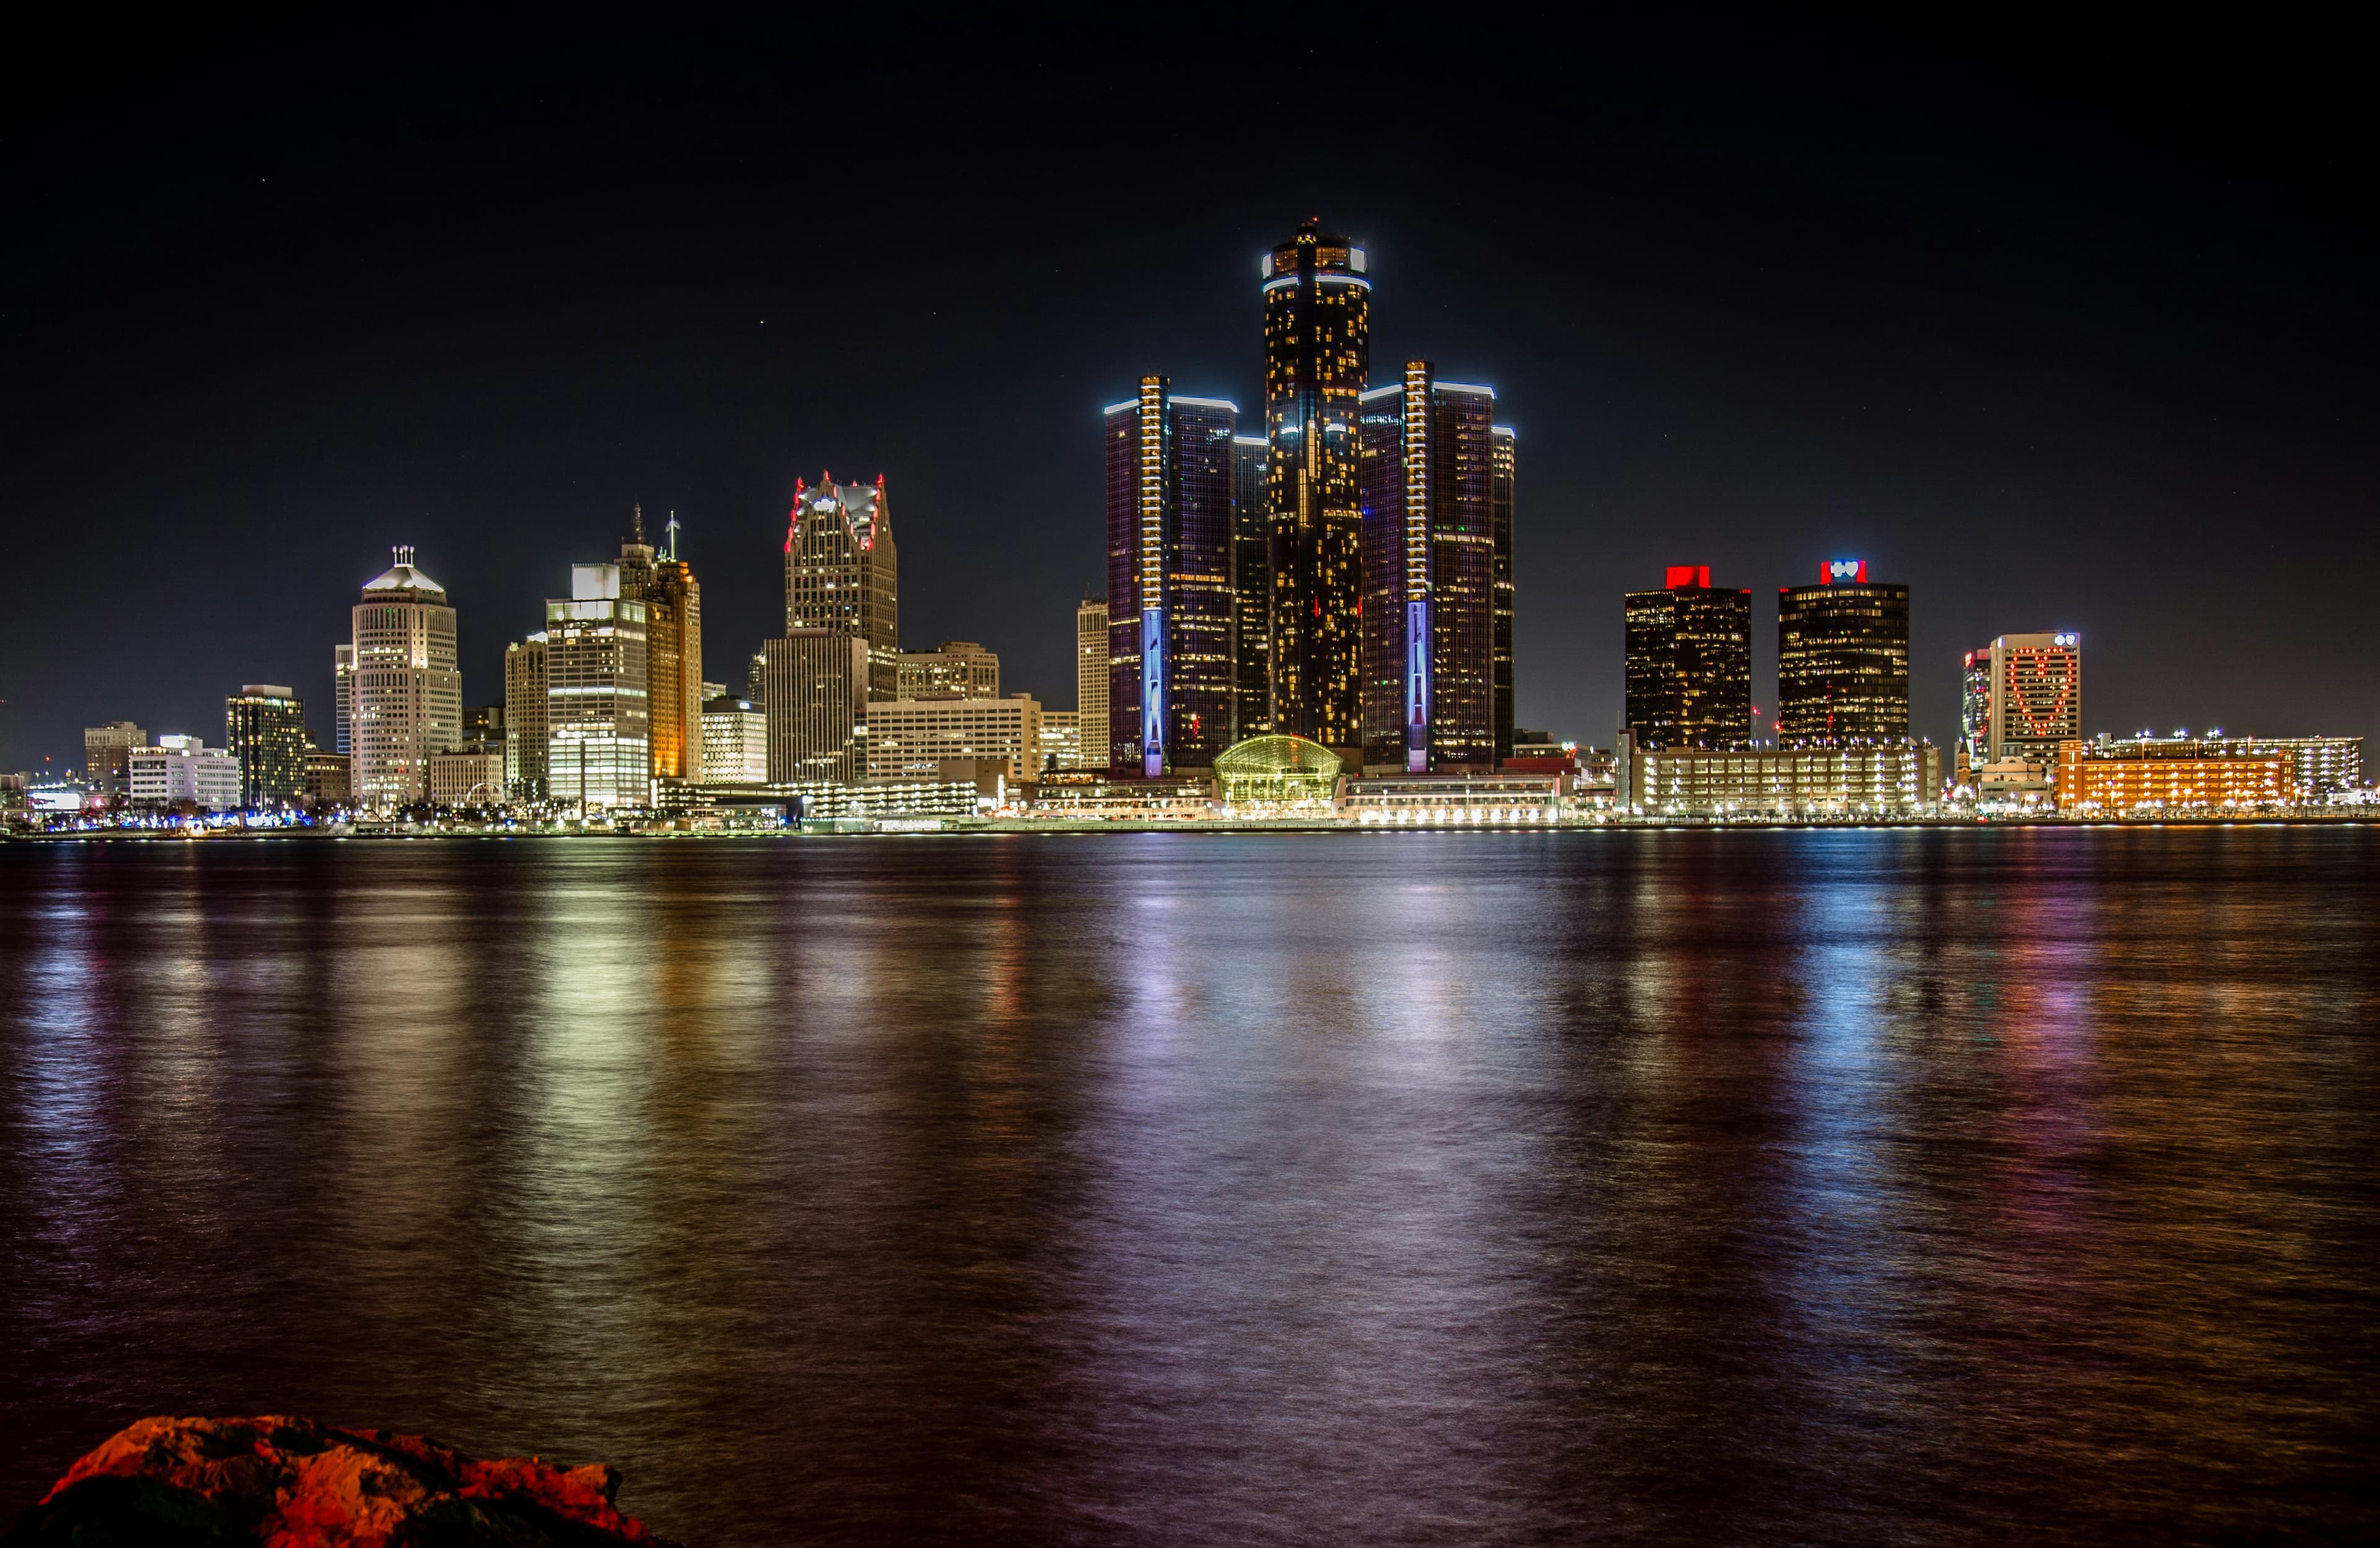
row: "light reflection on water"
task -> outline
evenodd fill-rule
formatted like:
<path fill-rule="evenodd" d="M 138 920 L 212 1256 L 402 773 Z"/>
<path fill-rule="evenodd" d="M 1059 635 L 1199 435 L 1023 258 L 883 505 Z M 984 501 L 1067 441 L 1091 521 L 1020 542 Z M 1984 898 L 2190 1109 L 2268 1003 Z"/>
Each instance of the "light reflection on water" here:
<path fill-rule="evenodd" d="M 628 1505 L 694 1542 L 852 1541 L 2131 1541 L 2369 1531 L 2380 1389 L 2373 1262 L 2380 1262 L 2380 843 L 2366 830 L 2206 832 L 1470 835 L 820 842 L 97 845 L 0 847 L 0 1500 L 27 1502 L 77 1453 L 140 1412 L 289 1410 L 626 1469 Z"/>

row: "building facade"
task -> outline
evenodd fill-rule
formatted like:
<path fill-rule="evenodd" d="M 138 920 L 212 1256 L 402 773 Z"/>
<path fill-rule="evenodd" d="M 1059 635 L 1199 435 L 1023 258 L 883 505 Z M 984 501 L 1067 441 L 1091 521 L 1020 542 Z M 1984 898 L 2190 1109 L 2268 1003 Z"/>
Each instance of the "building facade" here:
<path fill-rule="evenodd" d="M 482 807 L 501 804 L 504 795 L 504 758 L 500 751 L 473 750 L 447 752 L 432 756 L 431 774 L 431 798 L 435 805 L 455 807 Z"/>
<path fill-rule="evenodd" d="M 765 679 L 766 771 L 768 782 L 849 784 L 866 774 L 870 682 L 875 664 L 867 638 L 840 628 L 790 629 L 786 637 L 764 642 Z"/>
<path fill-rule="evenodd" d="M 864 640 L 868 653 L 868 698 L 891 700 L 898 695 L 898 553 L 891 531 L 884 479 L 880 475 L 873 485 L 837 484 L 828 473 L 815 491 L 798 481 L 785 544 L 786 630 L 789 637 L 800 630 L 824 628 Z"/>
<path fill-rule="evenodd" d="M 2079 633 L 2057 632 L 2001 636 L 1981 650 L 1966 652 L 1961 677 L 1962 732 L 1970 762 L 1976 766 L 2015 760 L 2046 765 L 2057 761 L 2059 745 L 2082 737 Z"/>
<path fill-rule="evenodd" d="M 351 753 L 352 687 L 355 655 L 353 643 L 334 645 L 334 750 L 344 755 Z"/>
<path fill-rule="evenodd" d="M 669 548 L 665 555 L 646 542 L 640 506 L 632 509 L 632 536 L 623 543 L 619 562 L 622 599 L 643 601 L 646 608 L 647 692 L 652 777 L 698 784 L 701 778 L 702 652 L 700 589 L 689 564 L 675 554 L 678 525 L 674 514 L 668 522 Z"/>
<path fill-rule="evenodd" d="M 1780 589 L 1779 606 L 1779 679 L 1776 734 L 1782 743 L 1811 743 L 1902 740 L 1909 737 L 1909 587 L 1869 580 L 1864 560 L 1835 560 L 1823 565 L 1820 584 Z"/>
<path fill-rule="evenodd" d="M 2059 811 L 2116 814 L 2142 809 L 2270 808 L 2294 804 L 2292 760 L 2279 749 L 2261 749 L 2223 739 L 2180 737 L 2069 740 L 2058 749 L 2055 797 Z"/>
<path fill-rule="evenodd" d="M 1106 602 L 1084 600 L 1076 611 L 1076 705 L 1080 767 L 1103 770 L 1110 766 L 1110 616 Z"/>
<path fill-rule="evenodd" d="M 907 699 L 951 694 L 970 698 L 999 699 L 1000 670 L 998 655 L 974 641 L 947 640 L 929 652 L 903 652 L 897 658 L 895 699 Z"/>
<path fill-rule="evenodd" d="M 549 711 L 548 637 L 541 631 L 507 646 L 504 664 L 505 724 L 504 732 L 506 793 L 512 799 L 540 802 L 548 798 L 551 724 Z"/>
<path fill-rule="evenodd" d="M 868 708 L 867 774 L 869 778 L 933 777 L 945 763 L 961 761 L 999 763 L 1010 782 L 1029 778 L 1040 769 L 1041 713 L 1038 704 L 1026 694 L 996 699 L 929 698 L 873 703 Z"/>
<path fill-rule="evenodd" d="M 241 769 L 240 805 L 252 811 L 295 804 L 305 793 L 308 740 L 302 702 L 286 686 L 245 684 L 238 694 L 226 699 L 226 749 Z"/>
<path fill-rule="evenodd" d="M 348 755 L 310 748 L 307 754 L 304 793 L 310 806 L 316 808 L 345 806 L 351 798 Z"/>
<path fill-rule="evenodd" d="M 767 721 L 765 713 L 749 699 L 720 694 L 705 701 L 702 720 L 704 746 L 704 783 L 759 784 L 768 781 Z"/>
<path fill-rule="evenodd" d="M 1232 551 L 1234 405 L 1220 400 L 1176 396 L 1164 377 L 1143 377 L 1137 396 L 1105 410 L 1111 770 L 1155 778 L 1177 768 L 1207 768 L 1230 741 L 1236 689 L 1232 654 Z"/>
<path fill-rule="evenodd" d="M 1708 566 L 1670 566 L 1663 589 L 1624 594 L 1625 705 L 1623 721 L 1641 748 L 1735 750 L 1749 747 L 1754 739 L 1751 689 L 1752 596 L 1748 590 L 1713 588 Z"/>
<path fill-rule="evenodd" d="M 429 758 L 454 746 L 460 737 L 462 701 L 456 638 L 456 615 L 443 588 L 414 564 L 414 548 L 399 546 L 391 568 L 366 584 L 351 614 L 352 670 L 349 678 L 348 739 L 355 802 L 380 811 L 428 798 Z"/>
<path fill-rule="evenodd" d="M 571 598 L 550 600 L 546 605 L 547 775 L 549 799 L 584 811 L 650 806 L 652 791 L 646 602 L 624 596 L 620 567 L 615 564 L 573 565 Z"/>
<path fill-rule="evenodd" d="M 1513 561 L 1513 529 L 1517 453 L 1515 430 L 1499 425 L 1492 430 L 1492 499 L 1495 564 L 1493 582 L 1496 750 L 1499 759 L 1511 756 L 1514 741 L 1514 629 L 1516 593 Z"/>
<path fill-rule="evenodd" d="M 147 732 L 131 721 L 123 720 L 84 729 L 84 784 L 91 798 L 102 801 L 126 798 L 129 797 L 128 761 L 131 750 L 148 745 Z"/>
<path fill-rule="evenodd" d="M 159 736 L 155 746 L 132 749 L 128 757 L 128 798 L 134 806 L 164 810 L 188 804 L 209 811 L 232 811 L 241 807 L 239 764 L 226 749 L 207 747 L 200 738 L 183 735 Z"/>
<path fill-rule="evenodd" d="M 1366 251 L 1308 222 L 1263 261 L 1266 435 L 1269 445 L 1266 508 L 1270 529 L 1269 731 L 1298 735 L 1333 748 L 1356 748 L 1362 737 L 1361 519 L 1357 433 L 1358 400 L 1368 385 L 1370 286 Z"/>
<path fill-rule="evenodd" d="M 1232 562 L 1234 694 L 1234 742 L 1266 733 L 1270 727 L 1269 620 L 1271 612 L 1270 531 L 1267 503 L 1269 449 L 1266 437 L 1236 434 L 1232 437 Z"/>
<path fill-rule="evenodd" d="M 1061 771 L 1079 771 L 1082 766 L 1078 712 L 1045 710 L 1041 713 L 1036 768 L 1039 772 Z"/>
<path fill-rule="evenodd" d="M 1635 748 L 1631 734 L 1622 731 L 1625 800 L 1621 803 L 1645 815 L 1847 817 L 1914 815 L 1938 806 L 1941 770 L 1939 750 L 1928 743 L 1901 740 L 1730 750 Z"/>
<path fill-rule="evenodd" d="M 1494 395 L 1489 387 L 1439 382 L 1428 361 L 1409 362 L 1402 385 L 1368 390 L 1357 401 L 1361 520 L 1362 728 L 1365 769 L 1411 773 L 1492 772 L 1497 755 L 1495 643 Z"/>

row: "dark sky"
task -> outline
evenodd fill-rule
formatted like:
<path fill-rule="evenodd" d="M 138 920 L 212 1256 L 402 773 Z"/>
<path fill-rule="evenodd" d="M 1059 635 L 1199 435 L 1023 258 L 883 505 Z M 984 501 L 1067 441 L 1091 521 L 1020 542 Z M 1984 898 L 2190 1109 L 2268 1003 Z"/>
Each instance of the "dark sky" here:
<path fill-rule="evenodd" d="M 2086 40 L 2061 30 L 1932 34 L 1703 13 L 1666 32 L 1583 23 L 1546 35 L 1393 35 L 1307 48 L 1234 13 L 1177 13 L 1181 26 L 1145 33 L 713 31 L 344 30 L 273 16 L 192 31 L 28 40 L 7 61 L 0 471 L 18 575 L 0 643 L 0 769 L 78 764 L 80 726 L 116 717 L 218 738 L 224 695 L 248 680 L 294 683 L 327 740 L 331 655 L 357 587 L 409 542 L 459 607 L 467 701 L 500 698 L 500 657 L 581 561 L 613 553 L 633 501 L 678 516 L 705 597 L 707 676 L 731 681 L 781 611 L 780 544 L 794 478 L 886 476 L 901 549 L 904 643 L 974 638 L 1002 654 L 1005 684 L 1070 708 L 1072 605 L 1101 574 L 1099 408 L 1147 370 L 1253 408 L 1260 351 L 1257 255 L 1313 212 L 1370 249 L 1377 377 L 1414 356 L 1496 388 L 1519 437 L 1519 711 L 1523 725 L 1606 744 L 1621 703 L 1620 593 L 1690 560 L 1758 597 L 1755 701 L 1773 703 L 1774 591 L 1843 555 L 1912 587 L 1918 730 L 1953 735 L 1959 652 L 2002 631 L 2081 629 L 2090 731 L 2180 726 L 2380 735 L 2370 128 L 2346 49 L 2316 37 Z"/>

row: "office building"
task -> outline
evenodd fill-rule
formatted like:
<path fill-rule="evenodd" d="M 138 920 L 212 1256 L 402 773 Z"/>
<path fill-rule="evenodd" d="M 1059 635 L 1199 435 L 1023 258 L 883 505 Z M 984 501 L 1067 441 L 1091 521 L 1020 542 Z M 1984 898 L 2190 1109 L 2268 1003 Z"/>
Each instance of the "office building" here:
<path fill-rule="evenodd" d="M 239 764 L 226 749 L 207 747 L 200 738 L 183 735 L 159 736 L 155 746 L 131 749 L 127 759 L 128 797 L 132 806 L 168 810 L 190 804 L 209 812 L 237 810 L 241 804 Z"/>
<path fill-rule="evenodd" d="M 1978 651 L 1966 652 L 1961 677 L 1962 737 L 1971 764 L 1976 767 L 2014 760 L 2044 765 L 2056 762 L 2059 744 L 2082 737 L 2082 698 L 2079 634 L 2061 632 L 2002 636 Z"/>
<path fill-rule="evenodd" d="M 463 712 L 462 736 L 457 747 L 462 750 L 492 751 L 501 756 L 505 737 L 505 705 L 502 701 L 478 706 L 466 706 Z"/>
<path fill-rule="evenodd" d="M 840 627 L 793 629 L 785 638 L 764 641 L 765 680 L 761 707 L 766 720 L 766 778 L 772 784 L 812 783 L 850 784 L 867 773 L 870 680 L 876 664 L 867 638 Z"/>
<path fill-rule="evenodd" d="M 702 713 L 704 783 L 759 784 L 768 781 L 766 715 L 751 700 L 721 694 L 706 700 Z"/>
<path fill-rule="evenodd" d="M 1077 714 L 1080 767 L 1105 771 L 1110 765 L 1110 616 L 1106 602 L 1086 600 L 1079 604 L 1076 615 L 1076 659 Z"/>
<path fill-rule="evenodd" d="M 1783 744 L 1900 740 L 1909 737 L 1909 588 L 1869 580 L 1864 560 L 1835 560 L 1822 565 L 1820 584 L 1780 589 L 1779 606 L 1779 683 L 1776 734 Z"/>
<path fill-rule="evenodd" d="M 350 798 L 349 756 L 309 747 L 306 756 L 304 794 L 310 807 L 319 809 L 346 805 Z"/>
<path fill-rule="evenodd" d="M 677 557 L 676 543 L 680 525 L 673 514 L 667 524 L 669 545 L 665 556 L 646 542 L 640 506 L 632 507 L 632 531 L 620 552 L 621 597 L 646 603 L 647 695 L 653 778 L 694 782 L 701 780 L 701 680 L 702 660 L 700 589 L 688 563 Z"/>
<path fill-rule="evenodd" d="M 1622 728 L 1617 776 L 1626 806 L 1644 815 L 1843 817 L 1893 817 L 1917 814 L 1938 806 L 1941 779 L 1940 750 L 1929 743 L 1902 740 L 1721 750 L 1689 748 L 1647 749 L 1634 745 L 1633 733 Z"/>
<path fill-rule="evenodd" d="M 547 776 L 549 798 L 555 803 L 586 811 L 647 807 L 651 798 L 647 603 L 624 596 L 621 567 L 615 563 L 573 565 L 571 597 L 546 603 L 544 632 L 547 687 Z"/>
<path fill-rule="evenodd" d="M 966 698 L 999 699 L 999 656 L 975 642 L 948 640 L 929 652 L 903 652 L 897 657 L 895 698 L 903 700 L 953 694 Z"/>
<path fill-rule="evenodd" d="M 260 811 L 295 803 L 304 793 L 307 737 L 302 701 L 286 686 L 245 684 L 238 694 L 226 700 L 226 750 L 240 768 L 240 806 Z"/>
<path fill-rule="evenodd" d="M 1266 433 L 1269 450 L 1265 497 L 1271 530 L 1270 731 L 1300 735 L 1332 748 L 1354 748 L 1361 742 L 1362 686 L 1358 399 L 1367 387 L 1370 286 L 1366 251 L 1308 222 L 1261 262 L 1264 314 Z"/>
<path fill-rule="evenodd" d="M 929 698 L 875 702 L 867 707 L 867 774 L 869 779 L 932 776 L 948 764 L 964 761 L 998 765 L 1011 784 L 1032 777 L 1040 770 L 1040 708 L 1030 696 L 1020 693 L 999 699 Z"/>
<path fill-rule="evenodd" d="M 483 749 L 434 754 L 431 762 L 431 798 L 434 805 L 454 807 L 483 807 L 498 805 L 504 801 L 505 772 L 503 751 Z"/>
<path fill-rule="evenodd" d="M 334 750 L 343 755 L 351 753 L 352 689 L 355 652 L 352 643 L 334 645 Z"/>
<path fill-rule="evenodd" d="M 460 737 L 462 703 L 456 639 L 456 615 L 443 588 L 415 565 L 413 547 L 400 546 L 392 567 L 366 584 L 351 614 L 352 667 L 349 679 L 349 745 L 355 803 L 380 811 L 428 798 L 430 757 L 453 747 Z"/>
<path fill-rule="evenodd" d="M 1229 742 L 1233 722 L 1232 545 L 1234 405 L 1220 400 L 1175 396 L 1163 376 L 1148 376 L 1135 397 L 1105 409 L 1110 625 L 1110 766 L 1115 773 L 1157 777 L 1172 770 L 1208 767 Z"/>
<path fill-rule="evenodd" d="M 148 745 L 147 732 L 131 721 L 121 720 L 84 730 L 84 782 L 89 795 L 99 804 L 129 798 L 128 760 L 130 750 Z"/>
<path fill-rule="evenodd" d="M 1371 389 L 1359 396 L 1363 671 L 1362 725 L 1365 770 L 1413 774 L 1492 771 L 1497 756 L 1495 656 L 1494 395 L 1490 387 L 1439 382 L 1427 360 L 1408 363 L 1402 384 Z"/>
<path fill-rule="evenodd" d="M 757 652 L 748 660 L 746 696 L 757 706 L 765 710 L 766 652 Z"/>
<path fill-rule="evenodd" d="M 1663 589 L 1624 594 L 1625 705 L 1623 720 L 1641 748 L 1734 750 L 1749 747 L 1754 739 L 1751 689 L 1752 597 L 1749 590 L 1713 588 L 1708 566 L 1668 566 Z"/>
<path fill-rule="evenodd" d="M 1513 562 L 1513 530 L 1516 466 L 1516 432 L 1510 426 L 1497 426 L 1492 429 L 1492 499 L 1495 562 L 1493 583 L 1496 749 L 1499 759 L 1511 756 L 1515 736 L 1514 707 L 1515 682 L 1513 640 L 1516 598 Z"/>
<path fill-rule="evenodd" d="M 837 484 L 828 473 L 815 491 L 798 481 L 785 544 L 786 634 L 820 628 L 864 640 L 868 649 L 867 699 L 893 699 L 898 692 L 897 551 L 889 525 L 889 510 L 882 476 L 872 485 Z"/>
<path fill-rule="evenodd" d="M 1232 554 L 1233 610 L 1234 742 L 1263 734 L 1270 728 L 1269 621 L 1271 606 L 1270 531 L 1266 502 L 1269 447 L 1265 437 L 1235 434 L 1232 442 L 1233 464 Z"/>
<path fill-rule="evenodd" d="M 2192 737 L 2065 740 L 2058 749 L 2055 798 L 2059 811 L 2116 814 L 2143 809 L 2272 808 L 2295 804 L 2293 760 L 2281 750 L 2222 738 Z"/>
<path fill-rule="evenodd" d="M 551 727 L 549 711 L 548 636 L 541 631 L 507 646 L 504 664 L 504 784 L 509 798 L 540 802 L 547 798 Z"/>
<path fill-rule="evenodd" d="M 1036 772 L 1077 771 L 1082 768 L 1078 712 L 1045 710 L 1041 711 Z"/>

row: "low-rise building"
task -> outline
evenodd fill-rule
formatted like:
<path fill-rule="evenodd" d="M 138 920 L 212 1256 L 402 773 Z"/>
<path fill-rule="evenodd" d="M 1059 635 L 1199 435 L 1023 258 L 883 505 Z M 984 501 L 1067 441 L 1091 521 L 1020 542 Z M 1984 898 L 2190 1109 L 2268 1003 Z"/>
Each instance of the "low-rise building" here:
<path fill-rule="evenodd" d="M 2269 808 L 2297 804 L 2294 760 L 2286 750 L 2240 739 L 2143 737 L 2061 742 L 2057 774 L 2057 806 L 2061 812 L 2118 814 L 2143 810 L 2216 810 L 2229 808 Z"/>
<path fill-rule="evenodd" d="M 1093 770 L 1046 775 L 1034 786 L 1025 806 L 1028 816 L 1073 820 L 1199 820 L 1217 816 L 1214 783 L 1204 778 L 1113 779 Z"/>
<path fill-rule="evenodd" d="M 315 808 L 345 806 L 351 798 L 350 755 L 324 750 L 310 745 L 306 756 L 304 793 L 309 805 Z"/>
<path fill-rule="evenodd" d="M 869 778 L 911 777 L 933 774 L 941 762 L 957 760 L 997 760 L 1004 763 L 1008 778 L 1014 783 L 1039 771 L 1040 707 L 1030 696 L 1022 693 L 996 699 L 941 697 L 872 702 L 867 706 L 867 768 Z"/>
<path fill-rule="evenodd" d="M 128 798 L 128 758 L 131 750 L 148 746 L 147 733 L 132 721 L 121 720 L 84 730 L 84 785 L 91 797 L 100 801 Z"/>
<path fill-rule="evenodd" d="M 444 806 L 487 806 L 502 804 L 505 792 L 505 760 L 499 742 L 496 749 L 437 753 L 430 760 L 430 798 L 434 804 Z"/>
<path fill-rule="evenodd" d="M 1553 822 L 1560 814 L 1562 776 L 1557 774 L 1524 774 L 1506 771 L 1492 774 L 1370 776 L 1345 780 L 1338 804 L 1342 814 L 1360 823 L 1394 825 L 1514 825 Z"/>
<path fill-rule="evenodd" d="M 1938 807 L 1941 780 L 1940 750 L 1928 742 L 1887 739 L 1732 750 L 1680 748 L 1652 750 L 1636 748 L 1623 730 L 1621 764 L 1628 808 L 1643 815 L 1702 816 L 1766 815 L 1815 817 L 1912 816 Z"/>
<path fill-rule="evenodd" d="M 240 767 L 225 749 L 207 747 L 200 738 L 183 735 L 160 736 L 154 747 L 130 749 L 128 757 L 128 796 L 133 805 L 167 810 L 189 803 L 209 811 L 234 811 L 241 805 Z"/>

